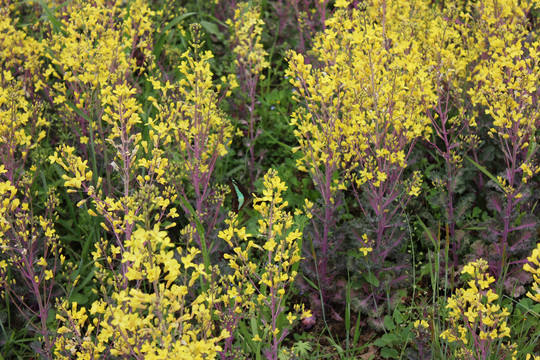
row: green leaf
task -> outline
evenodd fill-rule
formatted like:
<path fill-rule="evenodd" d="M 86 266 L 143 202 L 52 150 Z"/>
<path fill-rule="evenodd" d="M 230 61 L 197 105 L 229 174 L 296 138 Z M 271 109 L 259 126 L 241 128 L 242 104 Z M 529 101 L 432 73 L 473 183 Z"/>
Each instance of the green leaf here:
<path fill-rule="evenodd" d="M 402 330 L 400 334 L 401 335 L 401 339 L 398 341 L 403 344 L 404 344 L 413 339 L 413 333 L 409 327 L 407 327 Z"/>
<path fill-rule="evenodd" d="M 170 31 L 172 28 L 185 19 L 191 16 L 196 15 L 196 14 L 197 13 L 191 12 L 180 15 L 168 23 L 163 29 L 156 42 L 154 46 L 153 53 L 158 59 L 163 49 L 163 45 L 166 39 L 168 31 Z"/>
<path fill-rule="evenodd" d="M 390 331 L 395 329 L 396 327 L 392 319 L 389 315 L 386 315 L 384 318 L 384 322 L 383 320 L 386 329 Z"/>
<path fill-rule="evenodd" d="M 393 344 L 397 344 L 400 343 L 400 338 L 397 334 L 391 333 L 386 333 L 388 334 L 384 334 L 383 337 L 384 338 L 388 341 Z"/>
<path fill-rule="evenodd" d="M 72 294 L 71 295 L 69 299 L 70 302 L 76 302 L 81 305 L 88 303 L 88 298 L 87 296 L 77 292 L 76 292 Z"/>
<path fill-rule="evenodd" d="M 371 272 L 370 272 L 363 274 L 364 279 L 370 284 L 374 286 L 375 287 L 379 287 L 380 283 L 376 276 Z"/>
<path fill-rule="evenodd" d="M 309 342 L 297 341 L 293 347 L 293 348 L 301 358 L 308 358 L 308 357 L 312 352 L 313 347 L 312 346 Z"/>
<path fill-rule="evenodd" d="M 357 343 L 359 339 L 361 334 L 360 329 L 360 322 L 361 316 L 357 316 L 357 320 L 356 325 L 354 330 L 353 341 L 353 345 L 357 344 Z"/>
<path fill-rule="evenodd" d="M 203 256 L 203 260 L 205 267 L 205 271 L 209 276 L 211 273 L 211 266 L 209 254 L 206 244 L 204 227 L 203 227 L 198 218 L 195 211 L 191 205 L 184 197 L 180 197 L 180 201 L 181 200 L 185 208 L 189 211 L 196 223 L 196 227 L 199 237 L 201 245 L 201 251 Z M 208 287 L 208 282 L 204 281 L 202 277 L 200 277 L 202 289 L 206 291 Z"/>
<path fill-rule="evenodd" d="M 319 291 L 319 287 L 312 281 L 306 277 L 306 276 L 302 274 L 303 279 L 310 284 L 313 288 L 314 289 L 318 291 Z"/>
<path fill-rule="evenodd" d="M 388 333 L 377 339 L 375 340 L 373 344 L 379 347 L 384 347 L 389 345 L 393 345 L 393 344 L 398 342 L 399 338 L 394 334 Z"/>
<path fill-rule="evenodd" d="M 502 189 L 503 187 L 502 185 L 494 175 L 489 172 L 486 168 L 481 165 L 477 163 L 473 160 L 467 156 L 466 155 L 467 160 L 473 164 L 474 165 L 487 176 L 497 184 L 498 187 Z"/>
<path fill-rule="evenodd" d="M 41 7 L 43 12 L 43 17 L 48 20 L 51 24 L 55 33 L 57 33 L 61 32 L 65 35 L 68 35 L 67 34 L 61 22 L 55 17 L 53 12 L 48 6 L 46 2 L 42 0 L 39 0 L 38 3 Z M 62 7 L 68 2 L 61 4 L 60 3 L 59 7 Z"/>
<path fill-rule="evenodd" d="M 252 340 L 253 336 L 250 331 L 246 325 L 242 320 L 238 324 L 238 330 L 244 339 L 243 338 L 244 345 L 246 345 L 251 349 L 255 349 L 256 347 L 255 343 Z"/>
<path fill-rule="evenodd" d="M 218 27 L 217 24 L 202 20 L 204 21 L 200 21 L 201 26 L 204 28 L 207 33 L 214 35 L 220 40 L 224 40 L 224 34 L 220 32 Z"/>
<path fill-rule="evenodd" d="M 399 358 L 399 354 L 397 350 L 390 348 L 386 348 L 386 347 L 381 349 L 381 356 L 384 358 L 391 358 L 395 359 Z"/>
<path fill-rule="evenodd" d="M 424 223 L 418 215 L 416 215 L 418 222 L 428 236 L 432 243 L 435 249 L 439 249 L 440 243 L 440 239 L 435 239 L 431 231 Z"/>
<path fill-rule="evenodd" d="M 390 344 L 391 343 L 382 339 L 384 338 L 378 338 L 380 339 L 376 339 L 373 343 L 373 345 L 380 347 L 383 347 Z"/>
<path fill-rule="evenodd" d="M 403 323 L 403 317 L 400 311 L 396 308 L 394 311 L 393 316 L 393 320 L 394 320 L 397 325 L 398 323 L 398 325 Z"/>
<path fill-rule="evenodd" d="M 529 146 L 528 147 L 525 163 L 528 163 L 535 152 L 536 148 L 537 145 L 535 140 L 536 138 L 536 131 L 535 134 L 531 136 L 531 140 L 532 139 Z"/>

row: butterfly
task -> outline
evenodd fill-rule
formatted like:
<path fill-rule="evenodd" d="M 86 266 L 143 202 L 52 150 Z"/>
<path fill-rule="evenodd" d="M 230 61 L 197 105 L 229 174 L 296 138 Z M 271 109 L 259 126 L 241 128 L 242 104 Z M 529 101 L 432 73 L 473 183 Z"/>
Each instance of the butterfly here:
<path fill-rule="evenodd" d="M 230 177 L 228 182 L 231 189 L 232 195 L 232 210 L 237 214 L 245 205 L 251 201 L 251 196 L 245 187 L 239 183 L 236 179 Z"/>

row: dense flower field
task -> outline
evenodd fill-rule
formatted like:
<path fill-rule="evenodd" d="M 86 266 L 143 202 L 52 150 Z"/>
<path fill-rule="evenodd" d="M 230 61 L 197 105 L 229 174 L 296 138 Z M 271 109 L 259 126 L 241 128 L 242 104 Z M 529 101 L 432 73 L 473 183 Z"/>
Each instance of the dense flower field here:
<path fill-rule="evenodd" d="M 199 1 L 166 0 L 0 1 L 0 359 L 504 359 L 540 360 L 540 156 L 537 129 L 540 125 L 540 4 L 536 1 L 309 0 Z"/>

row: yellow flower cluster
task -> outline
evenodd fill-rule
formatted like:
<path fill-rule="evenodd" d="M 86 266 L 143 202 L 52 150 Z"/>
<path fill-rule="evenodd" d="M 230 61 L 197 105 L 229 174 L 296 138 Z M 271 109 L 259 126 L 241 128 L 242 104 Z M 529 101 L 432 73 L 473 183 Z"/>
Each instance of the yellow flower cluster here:
<path fill-rule="evenodd" d="M 104 217 L 106 221 L 100 225 L 107 231 L 113 231 L 120 244 L 125 233 L 129 234 L 134 227 L 135 221 L 143 221 L 148 223 L 155 211 L 159 212 L 155 221 L 166 212 L 174 196 L 166 196 L 170 191 L 165 190 L 163 194 L 158 194 L 156 188 L 157 184 L 165 184 L 165 170 L 168 164 L 167 159 L 161 156 L 163 151 L 159 149 L 160 143 L 162 137 L 153 130 L 149 131 L 151 144 L 142 140 L 141 134 L 137 131 L 136 126 L 140 121 L 139 117 L 140 107 L 134 97 L 133 89 L 123 83 L 113 88 L 105 86 L 102 90 L 102 97 L 105 108 L 102 121 L 109 124 L 111 129 L 106 141 L 115 152 L 115 159 L 110 163 L 115 173 L 107 175 L 121 179 L 123 185 L 122 196 L 118 198 L 105 196 L 102 186 L 102 179 L 98 178 L 93 185 L 93 171 L 88 169 L 88 160 L 84 160 L 79 156 L 75 155 L 75 147 L 61 145 L 54 154 L 49 158 L 50 162 L 59 164 L 67 172 L 61 176 L 66 181 L 64 185 L 69 188 L 67 192 L 75 192 L 82 189 L 91 200 L 97 213 Z M 166 214 L 172 218 L 177 216 L 175 210 L 171 210 Z M 93 216 L 97 215 L 94 210 L 89 209 L 89 213 Z M 77 206 L 83 205 L 88 199 L 83 199 Z M 132 179 L 136 180 L 136 187 L 133 183 Z"/>
<path fill-rule="evenodd" d="M 37 166 L 43 159 L 43 151 L 38 151 L 41 140 L 46 136 L 46 128 L 51 124 L 42 114 L 43 107 L 35 93 L 45 87 L 42 78 L 43 55 L 46 42 L 27 36 L 24 30 L 17 29 L 32 29 L 17 22 L 22 18 L 16 14 L 21 4 L 10 4 L 3 2 L 0 8 L 0 214 L 0 277 L 0 297 L 7 298 L 21 310 L 21 315 L 28 320 L 27 327 L 41 336 L 43 352 L 49 354 L 53 335 L 47 327 L 48 305 L 56 282 L 55 275 L 59 268 L 59 259 L 63 261 L 62 248 L 58 246 L 59 238 L 54 226 L 57 216 L 56 208 L 60 202 L 51 187 L 46 190 L 46 199 L 43 203 L 36 201 L 38 194 L 32 186 L 38 173 Z"/>
<path fill-rule="evenodd" d="M 294 281 L 297 274 L 295 269 L 301 258 L 298 242 L 303 234 L 295 227 L 292 215 L 283 209 L 289 204 L 281 197 L 287 188 L 280 178 L 275 170 L 269 170 L 264 177 L 264 184 L 265 188 L 261 197 L 255 197 L 253 204 L 254 209 L 261 214 L 256 242 L 249 239 L 253 236 L 246 232 L 246 228 L 238 228 L 237 217 L 233 216 L 228 222 L 230 227 L 217 235 L 226 242 L 234 250 L 233 254 L 225 254 L 225 258 L 229 260 L 229 266 L 234 270 L 234 274 L 227 277 L 227 281 L 234 284 L 239 284 L 234 289 L 244 289 L 242 294 L 237 293 L 224 295 L 222 302 L 226 303 L 237 296 L 242 299 L 243 306 L 251 312 L 255 312 L 265 318 L 260 330 L 256 335 L 254 341 L 267 341 L 275 344 L 280 341 L 278 334 L 285 329 L 277 328 L 277 318 L 284 309 L 285 293 L 285 287 Z M 303 318 L 311 316 L 310 312 L 301 307 L 297 307 L 295 311 Z M 289 312 L 287 318 L 291 324 L 298 317 Z M 252 259 L 262 259 L 264 266 L 259 265 Z M 262 309 L 269 309 L 270 316 L 267 311 Z M 258 244 L 262 240 L 262 246 Z M 257 253 L 251 252 L 257 249 Z"/>
<path fill-rule="evenodd" d="M 25 95 L 23 81 L 13 77 L 11 71 L 5 70 L 2 74 L 0 86 L 0 154 L 2 157 L 4 169 L 7 173 L 6 177 L 14 181 L 14 172 L 22 168 L 31 150 L 36 148 L 41 140 L 46 137 L 46 132 L 43 128 L 48 126 L 49 122 L 42 117 L 41 111 L 37 108 L 31 106 Z"/>
<path fill-rule="evenodd" d="M 45 43 L 28 36 L 25 32 L 17 29 L 21 24 L 17 24 L 19 17 L 14 14 L 10 14 L 5 2 L 0 9 L 0 43 L 2 46 L 0 49 L 0 69 L 5 74 L 10 73 L 22 81 L 27 91 L 26 95 L 31 95 L 29 91 L 42 89 L 44 86 L 41 75 L 43 63 L 42 57 L 44 52 Z M 7 76 L 3 74 L 1 87 L 5 87 L 9 83 L 11 75 Z"/>
<path fill-rule="evenodd" d="M 96 165 L 76 155 L 74 147 L 61 145 L 49 160 L 61 166 L 65 171 L 63 178 L 70 192 L 82 191 L 87 197 L 79 202 L 79 207 L 90 200 L 89 215 L 104 217 L 101 225 L 114 239 L 104 237 L 96 245 L 96 250 L 92 253 L 96 269 L 94 278 L 100 282 L 103 299 L 93 304 L 90 311 L 92 327 L 84 317 L 87 310 L 71 311 L 67 305 L 63 304 L 64 337 L 58 344 L 56 354 L 60 358 L 79 351 L 80 358 L 91 357 L 107 348 L 111 355 L 150 359 L 167 357 L 183 359 L 213 358 L 221 348 L 216 344 L 231 334 L 214 327 L 214 295 L 203 291 L 193 298 L 193 293 L 188 291 L 196 282 L 209 283 L 204 267 L 198 260 L 200 251 L 194 248 L 185 251 L 179 261 L 165 232 L 159 230 L 164 219 L 179 216 L 170 206 L 177 196 L 170 182 L 178 171 L 172 171 L 168 159 L 162 156 L 171 144 L 178 145 L 185 159 L 178 165 L 195 176 L 203 186 L 196 191 L 202 198 L 207 191 L 211 173 L 218 158 L 226 154 L 233 129 L 217 107 L 217 96 L 213 87 L 209 61 L 211 53 L 200 54 L 200 44 L 194 44 L 196 56 L 187 53 L 179 68 L 184 77 L 177 84 L 171 85 L 152 80 L 156 90 L 163 92 L 164 102 L 151 99 L 160 112 L 155 120 L 149 119 L 148 136 L 144 137 L 140 129 L 141 106 L 136 99 L 135 89 L 119 76 L 115 82 L 100 83 L 94 94 L 100 100 L 102 109 L 100 123 L 108 126 L 107 132 L 101 132 L 105 149 L 114 154 L 113 160 L 107 163 L 113 171 L 107 171 L 108 181 L 104 181 L 91 170 Z M 77 317 L 81 317 L 84 329 L 71 326 Z M 112 185 L 119 182 L 121 186 L 116 190 L 107 188 L 104 183 Z M 169 96 L 168 90 L 178 91 Z"/>
<path fill-rule="evenodd" d="M 0 260 L 0 295 L 5 296 L 4 290 L 9 287 L 8 281 L 12 281 L 13 286 L 15 279 L 7 275 L 8 266 L 26 274 L 23 278 L 27 290 L 33 294 L 40 293 L 47 296 L 50 291 L 54 275 L 52 271 L 54 265 L 46 262 L 60 253 L 57 247 L 58 236 L 55 231 L 53 219 L 56 215 L 55 208 L 59 203 L 54 193 L 49 194 L 47 208 L 50 212 L 47 217 L 40 215 L 34 218 L 32 200 L 34 196 L 29 192 L 37 169 L 32 163 L 26 164 L 31 152 L 37 149 L 40 141 L 44 138 L 46 133 L 43 129 L 48 123 L 37 108 L 31 106 L 23 89 L 25 80 L 21 75 L 14 79 L 10 70 L 4 70 L 0 82 L 0 157 L 2 161 L 0 168 L 0 254 L 8 260 Z M 15 66 L 20 59 L 16 53 L 32 45 L 33 41 L 4 23 L 4 11 L 0 10 L 0 26 L 5 32 L 0 31 L 0 40 L 7 44 L 17 40 L 20 47 L 2 63 L 6 67 Z M 15 291 L 10 295 L 15 298 L 24 296 Z M 32 50 L 28 50 L 28 61 L 35 54 Z M 44 298 L 35 299 L 42 307 Z M 35 269 L 27 264 L 35 263 L 40 267 Z M 36 248 L 40 250 L 41 258 L 37 258 Z M 8 48 L 1 50 L 7 55 Z M 34 51 L 39 52 L 39 45 Z"/>
<path fill-rule="evenodd" d="M 533 293 L 529 292 L 527 294 L 528 297 L 540 303 L 540 242 L 535 249 L 533 249 L 531 256 L 526 259 L 531 263 L 526 263 L 523 268 L 526 271 L 532 274 L 534 282 L 532 286 Z M 530 265 L 534 265 L 534 267 Z"/>
<path fill-rule="evenodd" d="M 187 183 L 194 187 L 197 216 L 202 216 L 203 203 L 209 197 L 211 176 L 217 161 L 228 153 L 228 148 L 231 143 L 233 128 L 226 116 L 218 107 L 218 94 L 221 88 L 215 86 L 212 80 L 213 74 L 209 66 L 213 55 L 210 51 L 202 52 L 202 42 L 193 41 L 192 45 L 193 50 L 184 53 L 178 69 L 182 77 L 176 84 L 165 83 L 155 78 L 149 78 L 155 90 L 161 95 L 161 99 L 150 98 L 158 112 L 155 120 L 151 122 L 153 127 L 163 138 L 163 145 L 171 146 L 171 151 L 180 152 L 177 161 L 171 161 L 168 166 L 167 181 L 184 190 L 184 196 L 186 196 Z M 196 39 L 200 36 L 201 26 L 195 23 L 191 28 Z"/>
<path fill-rule="evenodd" d="M 92 2 L 72 2 L 66 5 L 62 19 L 63 31 L 54 33 L 48 44 L 49 50 L 46 54 L 51 63 L 44 73 L 46 79 L 55 79 L 51 91 L 53 99 L 66 123 L 71 126 L 72 131 L 80 135 L 78 139 L 84 145 L 90 141 L 100 155 L 105 151 L 105 136 L 109 131 L 100 120 L 108 93 L 119 84 L 127 84 L 133 81 L 132 75 L 143 68 L 151 55 L 151 35 L 153 31 L 150 18 L 153 14 L 144 0 L 137 0 L 131 3 L 129 8 L 121 6 L 122 1 L 110 2 L 100 0 Z M 122 22 L 117 19 L 127 19 Z"/>
<path fill-rule="evenodd" d="M 17 304 L 17 308 L 26 310 L 23 315 L 28 321 L 28 326 L 34 331 L 41 335 L 42 345 L 44 353 L 50 353 L 54 336 L 47 327 L 48 307 L 53 294 L 54 284 L 60 280 L 56 275 L 61 272 L 66 275 L 59 267 L 64 264 L 65 258 L 59 245 L 59 237 L 54 226 L 58 218 L 56 210 L 59 205 L 59 200 L 53 190 L 49 188 L 46 203 L 39 205 L 44 207 L 43 215 L 34 214 L 35 207 L 30 188 L 32 178 L 26 175 L 19 179 L 16 187 L 9 181 L 0 180 L 0 259 L 6 259 L 0 261 L 0 298 L 9 299 Z M 3 164 L 0 168 L 0 175 L 5 175 L 5 170 Z M 39 321 L 30 321 L 35 318 Z"/>
<path fill-rule="evenodd" d="M 54 227 L 54 221 L 57 214 L 55 208 L 59 205 L 59 200 L 54 192 L 49 190 L 47 204 L 48 216 L 40 215 L 33 219 L 31 205 L 27 200 L 21 202 L 16 196 L 19 191 L 8 181 L 1 181 L 0 188 L 0 255 L 6 255 L 7 261 L 0 261 L 0 272 L 2 280 L 0 282 L 0 295 L 4 296 L 3 292 L 7 285 L 8 278 L 5 272 L 8 266 L 19 269 L 30 275 L 35 271 L 27 268 L 27 264 L 35 262 L 40 267 L 32 278 L 25 277 L 24 280 L 29 282 L 28 286 L 32 292 L 47 292 L 51 290 L 50 284 L 54 279 L 53 269 L 56 270 L 58 255 L 62 254 L 62 250 L 58 245 L 59 237 Z M 22 191 L 26 199 L 31 198 L 27 192 Z M 40 258 L 36 258 L 37 254 L 35 249 L 40 249 Z"/>
<path fill-rule="evenodd" d="M 467 354 L 475 354 L 479 351 L 491 351 L 489 344 L 497 345 L 502 338 L 510 337 L 510 329 L 507 325 L 507 319 L 510 314 L 507 309 L 495 303 L 499 296 L 488 287 L 496 280 L 487 273 L 489 266 L 485 260 L 480 259 L 465 265 L 461 273 L 470 275 L 472 279 L 467 283 L 469 288 L 459 288 L 447 301 L 447 307 L 450 311 L 449 317 L 450 327 L 439 335 L 450 342 L 458 342 L 461 348 L 455 356 L 467 358 Z M 515 344 L 508 342 L 503 346 L 512 356 L 516 354 Z M 480 348 L 475 348 L 478 342 L 488 343 Z"/>
<path fill-rule="evenodd" d="M 235 65 L 247 73 L 241 75 L 242 78 L 250 78 L 257 75 L 260 79 L 265 79 L 261 72 L 270 65 L 266 59 L 268 54 L 264 49 L 260 39 L 264 23 L 260 18 L 261 15 L 259 10 L 249 2 L 241 2 L 235 10 L 234 19 L 229 19 L 225 22 L 231 29 L 232 37 L 232 41 L 234 45 L 233 51 L 236 55 Z"/>
<path fill-rule="evenodd" d="M 158 118 L 164 128 L 164 134 L 170 134 L 170 140 L 174 142 L 184 154 L 186 160 L 198 160 L 194 161 L 182 161 L 186 171 L 193 171 L 192 166 L 198 165 L 200 174 L 208 174 L 210 163 L 215 155 L 221 157 L 227 154 L 227 148 L 230 144 L 230 140 L 232 136 L 232 128 L 229 122 L 217 107 L 217 99 L 212 80 L 212 74 L 209 61 L 214 55 L 210 52 L 206 52 L 194 59 L 188 51 L 182 55 L 183 60 L 178 69 L 184 77 L 177 86 L 173 85 L 161 85 L 154 81 L 154 87 L 163 91 L 174 88 L 179 91 L 180 99 L 169 98 L 170 103 L 165 104 L 154 102 L 154 106 L 160 111 Z"/>
<path fill-rule="evenodd" d="M 367 255 L 367 254 L 373 251 L 374 242 L 373 240 L 369 240 L 367 234 L 363 234 L 362 237 L 362 245 L 364 245 L 360 247 L 359 250 L 363 255 L 365 258 Z"/>
<path fill-rule="evenodd" d="M 471 33 L 478 37 L 474 45 L 478 59 L 472 78 L 474 86 L 468 91 L 473 103 L 484 105 L 485 113 L 493 117 L 493 123 L 488 135 L 497 139 L 507 161 L 506 166 L 513 171 L 520 169 L 523 173 L 521 180 L 524 184 L 534 175 L 540 172 L 540 168 L 530 162 L 532 153 L 527 153 L 535 140 L 536 127 L 539 108 L 537 95 L 540 73 L 539 63 L 540 59 L 540 43 L 529 41 L 530 32 L 527 27 L 526 20 L 532 3 L 513 0 L 502 1 L 486 1 L 478 10 L 483 21 L 474 23 L 476 27 Z M 514 196 L 518 191 L 519 182 L 514 182 L 512 175 L 509 189 L 503 189 L 507 196 Z"/>
<path fill-rule="evenodd" d="M 375 188 L 383 186 L 393 173 L 399 173 L 405 168 L 408 149 L 416 140 L 430 133 L 429 119 L 423 114 L 423 107 L 435 101 L 428 61 L 420 50 L 419 40 L 404 30 L 404 26 L 423 26 L 420 10 L 427 9 L 427 3 L 421 3 L 421 9 L 403 9 L 403 5 L 413 7 L 412 3 L 390 3 L 385 11 L 386 22 L 379 21 L 381 8 L 376 4 L 369 6 L 367 13 L 359 10 L 337 10 L 327 22 L 326 31 L 315 39 L 313 53 L 317 59 L 317 69 L 306 63 L 302 54 L 290 52 L 287 74 L 295 89 L 295 97 L 303 106 L 292 115 L 291 123 L 297 127 L 296 134 L 303 155 L 298 164 L 298 169 L 310 172 L 316 184 L 321 182 L 320 168 L 329 168 L 346 173 L 358 168 L 352 179 L 359 185 L 369 182 Z"/>
<path fill-rule="evenodd" d="M 8 234 L 12 228 L 10 219 L 21 203 L 17 197 L 16 199 L 17 189 L 10 181 L 1 181 L 0 184 L 0 248 L 3 253 L 10 248 L 9 240 Z M 2 165 L 0 168 L 0 174 L 6 173 Z M 7 263 L 3 262 L 2 261 L 3 268 L 5 271 Z M 28 204 L 24 204 L 24 209 L 28 211 Z"/>
<path fill-rule="evenodd" d="M 95 358 L 109 349 L 111 355 L 121 357 L 128 356 L 135 359 L 213 359 L 221 349 L 218 343 L 231 335 L 226 330 L 215 329 L 214 319 L 213 299 L 203 292 L 192 300 L 188 293 L 196 281 L 206 278 L 203 265 L 197 263 L 196 257 L 200 252 L 193 247 L 182 255 L 179 262 L 175 254 L 175 247 L 165 233 L 156 226 L 152 231 L 139 228 L 125 244 L 122 262 L 125 269 L 125 280 L 130 282 L 129 288 L 117 288 L 109 297 L 106 285 L 102 284 L 101 289 L 105 298 L 93 302 L 90 311 L 84 308 L 77 310 L 77 303 L 62 304 L 57 319 L 62 325 L 58 331 L 63 336 L 57 341 L 55 354 L 58 359 L 71 359 L 70 355 L 76 355 L 78 359 Z"/>
<path fill-rule="evenodd" d="M 49 45 L 52 51 L 48 56 L 54 65 L 59 68 L 49 67 L 47 76 L 53 75 L 76 89 L 87 86 L 94 90 L 105 84 L 115 84 L 118 80 L 122 80 L 128 73 L 140 69 L 136 58 L 129 58 L 127 55 L 139 49 L 145 56 L 149 56 L 150 36 L 153 30 L 150 18 L 153 14 L 144 0 L 136 0 L 131 4 L 129 14 L 126 7 L 120 6 L 121 1 L 109 2 L 99 0 L 91 3 L 79 2 L 73 2 L 66 5 L 65 17 L 61 19 L 64 31 L 53 36 Z M 85 97 L 78 101 L 91 100 L 91 92 L 86 94 L 78 94 Z M 110 21 L 114 19 L 122 19 L 128 17 L 131 21 Z M 59 97 L 56 102 L 61 102 Z"/>

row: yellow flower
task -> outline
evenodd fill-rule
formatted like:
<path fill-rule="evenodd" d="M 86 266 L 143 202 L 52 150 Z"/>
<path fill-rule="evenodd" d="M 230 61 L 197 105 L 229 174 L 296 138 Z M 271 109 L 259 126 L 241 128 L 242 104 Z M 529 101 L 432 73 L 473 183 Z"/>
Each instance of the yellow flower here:
<path fill-rule="evenodd" d="M 367 256 L 368 253 L 373 251 L 373 248 L 371 247 L 361 247 L 360 246 L 359 251 L 363 253 L 363 256 Z"/>
<path fill-rule="evenodd" d="M 338 8 L 347 8 L 349 6 L 350 2 L 350 0 L 337 0 L 335 4 L 335 7 Z"/>
<path fill-rule="evenodd" d="M 296 316 L 291 313 L 290 312 L 287 316 L 287 321 L 288 319 L 290 325 L 291 323 L 292 325 L 293 321 L 298 317 Z"/>
<path fill-rule="evenodd" d="M 413 325 L 416 328 L 420 327 L 420 326 L 424 328 L 425 329 L 429 328 L 429 324 L 424 320 L 416 320 Z"/>

